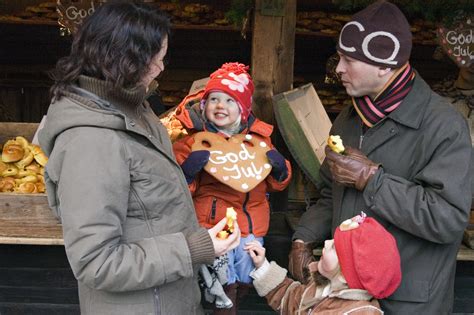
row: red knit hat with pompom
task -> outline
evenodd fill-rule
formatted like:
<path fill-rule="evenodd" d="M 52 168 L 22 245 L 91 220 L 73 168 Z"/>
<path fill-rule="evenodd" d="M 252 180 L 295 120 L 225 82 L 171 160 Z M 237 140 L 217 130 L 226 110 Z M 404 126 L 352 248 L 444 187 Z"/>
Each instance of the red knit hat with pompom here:
<path fill-rule="evenodd" d="M 382 299 L 391 295 L 398 287 L 401 281 L 401 270 L 399 253 L 396 242 L 393 236 L 381 225 L 375 219 L 368 217 L 362 211 L 362 214 L 351 219 L 345 221 L 336 229 L 334 237 L 334 242 L 338 258 L 342 273 L 346 280 L 349 287 L 353 289 L 365 289 L 373 296 L 378 299 Z"/>
<path fill-rule="evenodd" d="M 243 122 L 246 122 L 251 111 L 252 101 L 252 95 L 254 91 L 254 87 L 251 76 L 247 73 L 249 67 L 240 63 L 235 62 L 233 63 L 225 63 L 217 70 L 210 75 L 210 79 L 205 87 L 202 100 L 206 100 L 208 96 L 211 92 L 218 91 L 224 92 L 231 96 L 238 102 L 241 112 L 241 118 Z"/>

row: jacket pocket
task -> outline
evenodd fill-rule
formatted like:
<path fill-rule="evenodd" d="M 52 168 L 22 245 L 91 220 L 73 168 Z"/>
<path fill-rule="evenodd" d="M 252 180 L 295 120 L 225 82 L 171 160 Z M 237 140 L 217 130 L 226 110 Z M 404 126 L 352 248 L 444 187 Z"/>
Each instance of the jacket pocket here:
<path fill-rule="evenodd" d="M 429 298 L 430 289 L 430 285 L 429 281 L 406 280 L 401 283 L 400 287 L 396 290 L 394 294 L 387 298 L 387 300 L 391 300 L 413 302 L 428 302 Z"/>
<path fill-rule="evenodd" d="M 57 192 L 57 187 L 55 183 L 49 177 L 47 172 L 45 172 L 44 179 L 45 179 L 45 183 L 47 194 L 47 200 L 50 207 L 55 217 L 61 220 L 60 204 L 58 199 Z"/>

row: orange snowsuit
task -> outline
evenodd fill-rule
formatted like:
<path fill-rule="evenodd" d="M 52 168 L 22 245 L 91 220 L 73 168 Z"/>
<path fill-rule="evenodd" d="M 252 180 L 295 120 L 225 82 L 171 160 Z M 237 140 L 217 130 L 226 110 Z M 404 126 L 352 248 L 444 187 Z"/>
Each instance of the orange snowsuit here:
<path fill-rule="evenodd" d="M 192 194 L 197 217 L 201 226 L 211 228 L 225 216 L 227 207 L 233 207 L 237 213 L 237 219 L 243 238 L 251 233 L 258 237 L 264 237 L 269 229 L 270 209 L 267 197 L 267 192 L 281 191 L 287 187 L 291 178 L 291 163 L 286 159 L 286 165 L 288 169 L 288 177 L 280 183 L 270 175 L 250 191 L 245 193 L 237 191 L 220 182 L 204 170 L 199 173 L 189 187 Z M 173 148 L 177 161 L 181 165 L 189 155 L 194 142 L 193 133 L 207 130 L 203 120 L 199 103 L 201 99 L 202 91 L 186 97 L 176 110 L 176 117 L 188 131 L 189 135 L 174 143 Z M 271 142 L 270 136 L 273 130 L 272 126 L 250 115 L 248 121 L 248 127 L 240 133 L 255 134 L 261 137 L 270 148 L 274 148 Z"/>

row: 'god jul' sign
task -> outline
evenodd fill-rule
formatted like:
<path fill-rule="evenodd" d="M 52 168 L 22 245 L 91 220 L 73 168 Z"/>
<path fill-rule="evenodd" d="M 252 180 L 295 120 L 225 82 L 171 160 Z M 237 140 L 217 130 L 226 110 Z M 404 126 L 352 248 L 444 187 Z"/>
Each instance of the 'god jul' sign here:
<path fill-rule="evenodd" d="M 245 135 L 241 134 L 235 135 L 228 139 L 211 132 L 199 132 L 194 135 L 195 142 L 192 147 L 192 151 L 203 150 L 208 150 L 210 153 L 209 161 L 204 168 L 209 174 L 221 182 L 240 192 L 247 192 L 251 190 L 266 178 L 271 170 L 271 166 L 268 162 L 266 153 L 270 148 L 260 137 L 253 135 Z"/>
<path fill-rule="evenodd" d="M 96 3 L 94 3 L 98 1 L 88 0 L 57 0 L 57 8 L 59 15 L 59 24 L 67 29 L 70 33 L 74 34 L 77 30 L 83 19 L 90 15 L 95 11 Z"/>
<path fill-rule="evenodd" d="M 468 67 L 474 63 L 474 16 L 469 16 L 451 28 L 439 27 L 437 32 L 440 45 L 447 55 L 460 67 Z"/>

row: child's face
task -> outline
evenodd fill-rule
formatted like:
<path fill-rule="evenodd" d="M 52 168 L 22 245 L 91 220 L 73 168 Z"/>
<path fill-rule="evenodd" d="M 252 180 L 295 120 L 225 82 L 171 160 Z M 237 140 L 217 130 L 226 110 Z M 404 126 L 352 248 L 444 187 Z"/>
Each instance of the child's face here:
<path fill-rule="evenodd" d="M 325 240 L 325 244 L 323 249 L 321 258 L 318 264 L 318 271 L 324 276 L 329 279 L 332 279 L 338 271 L 339 264 L 337 254 L 335 249 L 334 240 Z"/>
<path fill-rule="evenodd" d="M 224 129 L 233 125 L 240 116 L 240 109 L 236 100 L 229 95 L 223 92 L 211 92 L 206 100 L 205 111 L 206 118 L 211 122 L 217 126 Z"/>

